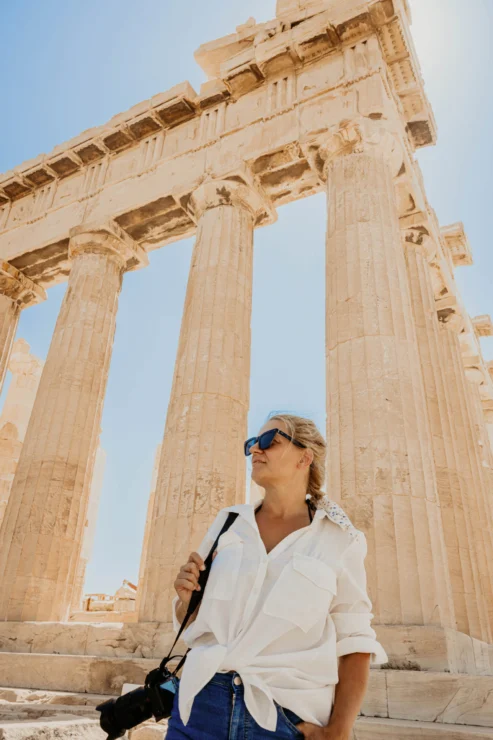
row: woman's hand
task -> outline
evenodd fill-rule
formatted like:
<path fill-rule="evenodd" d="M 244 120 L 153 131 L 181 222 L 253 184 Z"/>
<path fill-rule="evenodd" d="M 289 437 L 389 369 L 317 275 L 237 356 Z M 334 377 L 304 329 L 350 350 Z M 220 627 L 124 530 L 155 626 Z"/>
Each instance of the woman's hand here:
<path fill-rule="evenodd" d="M 205 567 L 202 557 L 197 552 L 192 552 L 186 564 L 182 566 L 174 583 L 174 587 L 182 604 L 188 608 L 193 592 L 201 589 L 198 582 L 200 573 Z"/>
<path fill-rule="evenodd" d="M 307 722 L 303 722 L 296 725 L 297 729 L 301 731 L 307 740 L 350 740 L 351 736 L 351 732 L 339 730 L 334 726 L 321 727 Z"/>

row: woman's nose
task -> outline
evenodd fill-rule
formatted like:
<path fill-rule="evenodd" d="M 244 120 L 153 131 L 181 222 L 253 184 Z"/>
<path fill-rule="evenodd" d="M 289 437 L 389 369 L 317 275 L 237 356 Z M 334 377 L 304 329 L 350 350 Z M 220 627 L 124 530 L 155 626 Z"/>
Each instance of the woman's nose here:
<path fill-rule="evenodd" d="M 250 452 L 255 451 L 257 451 L 256 452 L 260 450 L 259 446 L 258 441 L 250 447 Z"/>

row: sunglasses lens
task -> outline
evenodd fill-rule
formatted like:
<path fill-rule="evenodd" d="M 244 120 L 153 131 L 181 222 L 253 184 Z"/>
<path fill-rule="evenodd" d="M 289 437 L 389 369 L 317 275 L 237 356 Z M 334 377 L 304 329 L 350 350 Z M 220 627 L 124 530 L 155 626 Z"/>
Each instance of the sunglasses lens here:
<path fill-rule="evenodd" d="M 275 436 L 278 430 L 270 430 L 259 436 L 259 446 L 261 450 L 268 449 L 272 443 Z"/>

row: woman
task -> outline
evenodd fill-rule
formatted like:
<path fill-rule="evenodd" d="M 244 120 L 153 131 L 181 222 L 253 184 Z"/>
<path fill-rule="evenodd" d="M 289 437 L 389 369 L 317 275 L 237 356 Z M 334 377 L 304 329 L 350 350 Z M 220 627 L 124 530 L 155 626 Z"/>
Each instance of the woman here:
<path fill-rule="evenodd" d="M 173 601 L 174 629 L 178 630 L 198 581 L 203 562 L 230 512 L 239 514 L 229 529 L 220 537 L 201 604 L 182 636 L 191 649 L 184 665 L 168 727 L 167 740 L 266 740 L 270 738 L 308 738 L 312 740 L 348 740 L 366 691 L 370 664 L 381 665 L 388 660 L 371 627 L 371 603 L 367 595 L 365 570 L 366 540 L 363 533 L 355 529 L 343 511 L 321 491 L 325 476 L 326 443 L 312 420 L 286 414 L 272 415 L 256 437 L 245 442 L 245 455 L 252 455 L 252 479 L 265 490 L 264 501 L 227 507 L 219 512 L 196 553 L 192 553 L 175 580 L 176 595 Z"/>

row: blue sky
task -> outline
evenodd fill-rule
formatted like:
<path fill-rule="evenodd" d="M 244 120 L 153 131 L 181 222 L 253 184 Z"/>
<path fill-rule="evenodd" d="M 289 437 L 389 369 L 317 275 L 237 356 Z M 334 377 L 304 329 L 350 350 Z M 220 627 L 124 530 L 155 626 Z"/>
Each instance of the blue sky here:
<path fill-rule="evenodd" d="M 275 0 L 186 0 L 141 0 L 138 4 L 129 0 L 3 0 L 0 40 L 4 69 L 0 126 L 0 172 L 4 172 L 153 95 L 187 79 L 197 91 L 205 78 L 192 55 L 200 44 L 230 33 L 251 15 L 261 22 L 275 16 Z M 114 592 L 124 577 L 136 582 L 155 449 L 162 437 L 171 386 L 193 240 L 185 240 L 151 252 L 149 268 L 125 276 L 120 302 L 115 341 L 102 424 L 102 444 L 108 454 L 93 555 L 84 590 Z M 489 221 L 492 202 L 493 57 L 489 36 L 493 20 L 492 0 L 411 0 L 414 36 L 429 96 L 438 122 L 438 145 L 418 153 L 429 197 L 442 225 L 463 220 L 472 245 L 475 265 L 455 271 L 470 316 L 493 312 L 493 257 Z M 324 269 L 325 203 L 323 194 L 280 208 L 278 223 L 255 232 L 251 399 L 249 434 L 255 434 L 271 410 L 291 411 L 313 417 L 325 437 L 324 320 Z M 23 311 L 17 335 L 28 341 L 34 354 L 45 359 L 66 285 L 50 288 L 46 303 Z M 481 340 L 485 359 L 493 359 L 493 337 Z"/>

